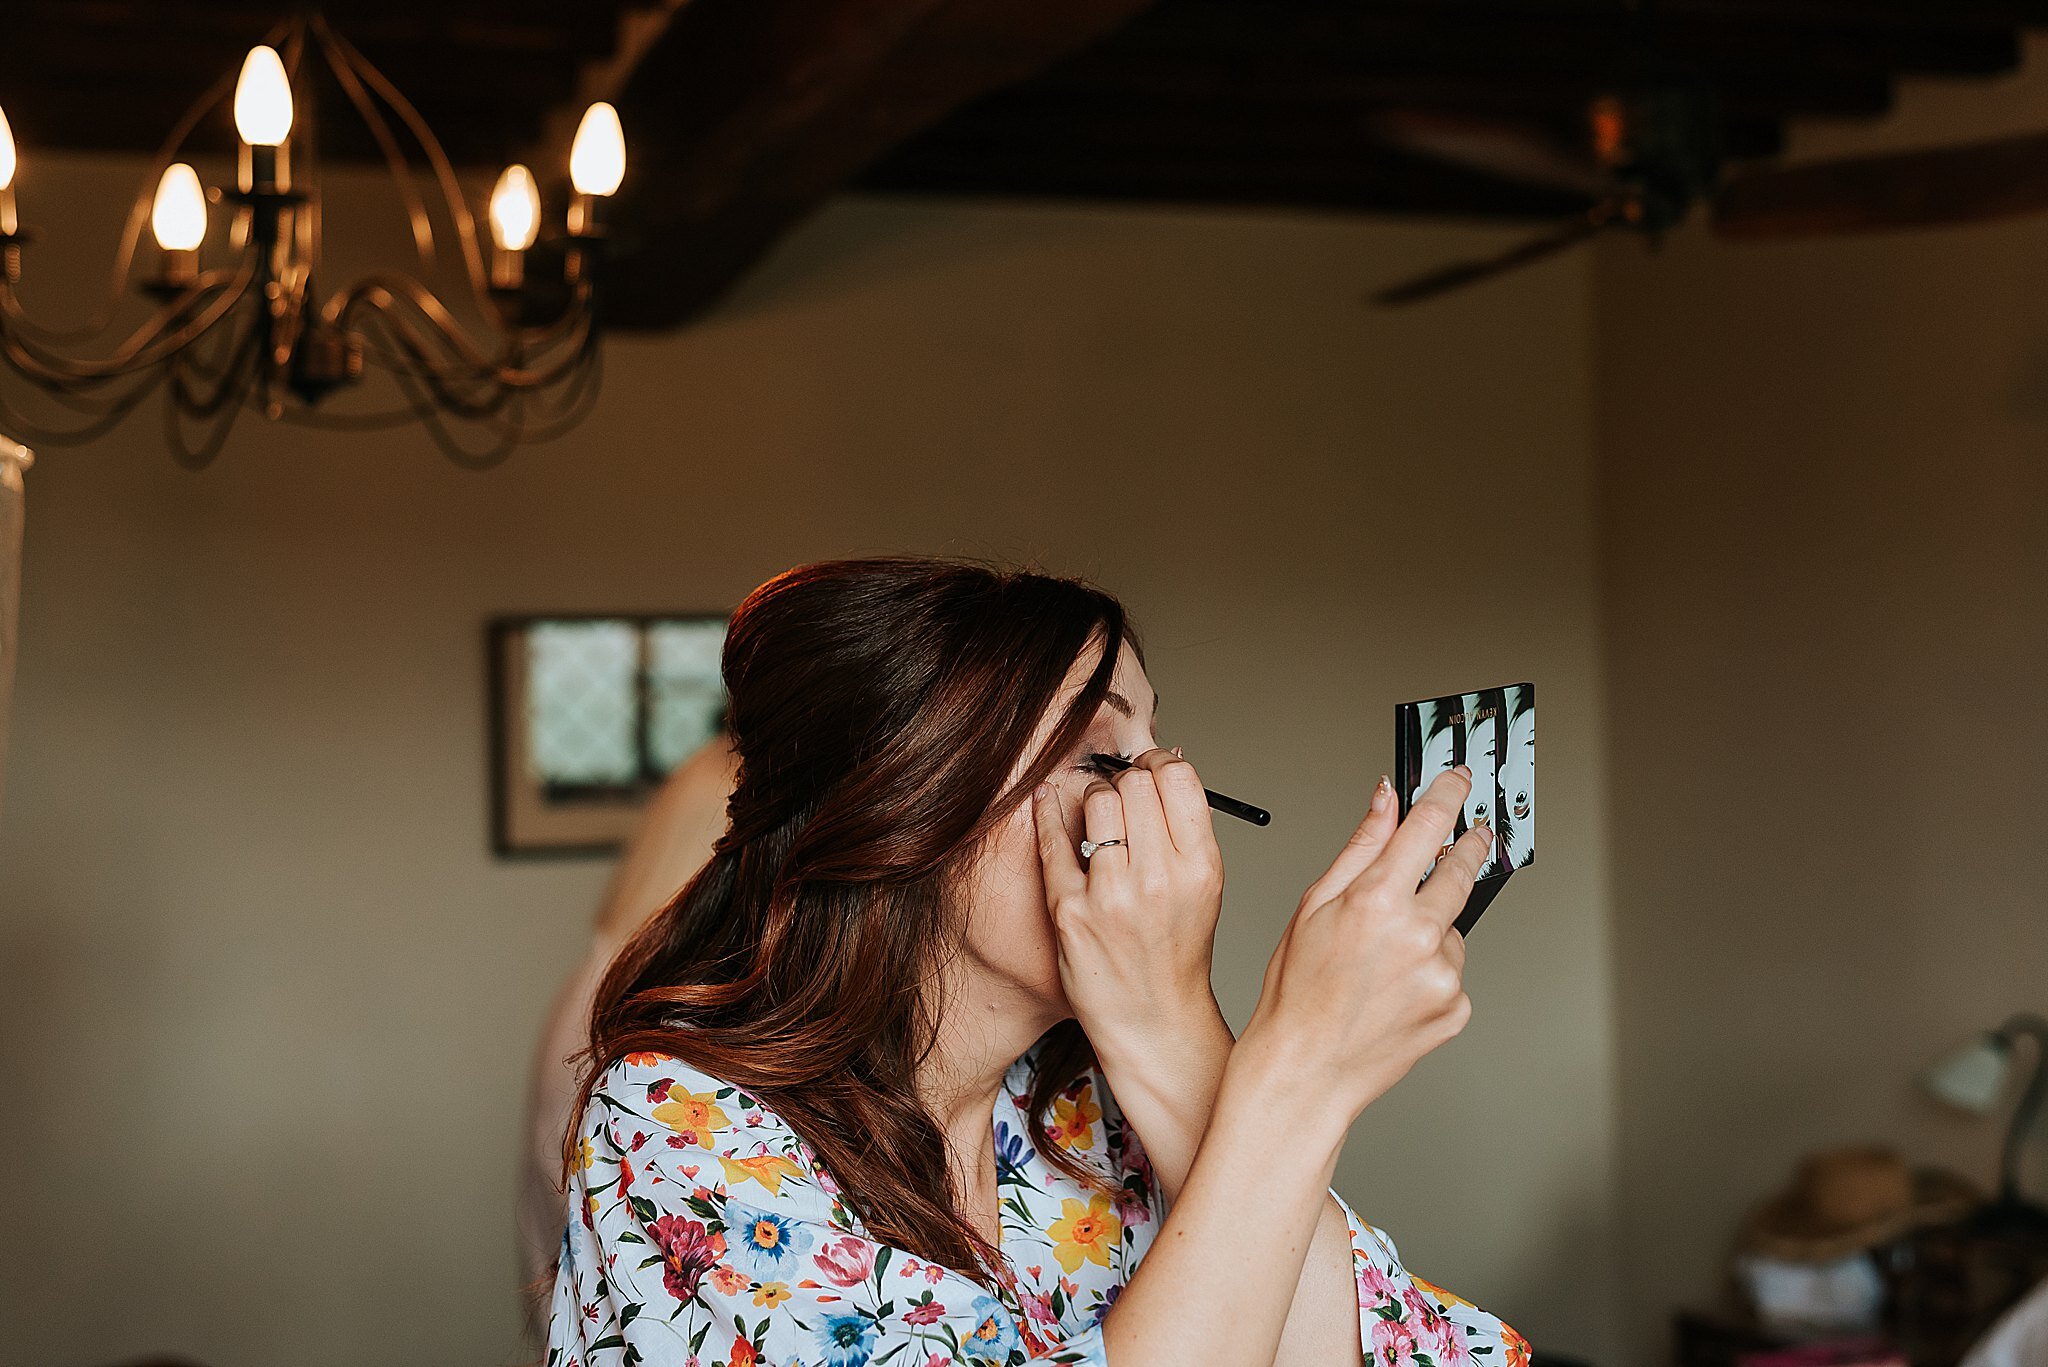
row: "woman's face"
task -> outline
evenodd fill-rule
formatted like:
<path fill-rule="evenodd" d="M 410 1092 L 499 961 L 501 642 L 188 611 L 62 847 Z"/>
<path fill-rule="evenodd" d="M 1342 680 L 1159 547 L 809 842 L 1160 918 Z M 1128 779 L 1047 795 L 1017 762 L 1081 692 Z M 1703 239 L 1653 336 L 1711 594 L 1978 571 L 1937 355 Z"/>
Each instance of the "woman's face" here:
<path fill-rule="evenodd" d="M 1514 836 L 1513 860 L 1519 861 L 1533 845 L 1534 834 L 1533 785 L 1534 774 L 1535 716 L 1533 706 L 1517 716 L 1509 728 L 1507 751 L 1502 763 L 1500 783 Z"/>
<path fill-rule="evenodd" d="M 1031 802 L 1023 801 L 995 831 L 960 887 L 965 917 L 960 966 L 1016 999 L 1020 1008 L 1039 1012 L 1046 1028 L 1072 1014 L 1059 979 L 1056 941 L 1045 896 Z M 1099 775 L 1082 767 L 1087 755 L 1096 751 L 1130 758 L 1159 744 L 1153 732 L 1157 697 L 1129 645 L 1121 646 L 1107 698 L 1071 752 L 1061 754 L 1048 779 L 1055 790 L 1071 841 L 1078 847 L 1082 826 L 1080 807 L 1083 792 Z M 1028 761 L 1041 753 L 1060 717 L 1085 684 L 1100 656 L 1099 649 L 1090 649 L 1071 668 L 1058 697 L 1041 721 L 1025 756 L 1009 777 L 1013 785 L 1022 775 Z"/>
<path fill-rule="evenodd" d="M 1420 778 L 1410 798 L 1411 806 L 1419 801 L 1422 795 L 1438 775 L 1453 768 L 1455 763 L 1455 729 L 1447 725 L 1434 733 L 1425 741 L 1422 754 Z"/>
<path fill-rule="evenodd" d="M 1495 779 L 1497 759 L 1498 733 L 1495 718 L 1486 718 L 1473 724 L 1467 735 L 1466 763 L 1471 771 L 1471 788 L 1465 804 L 1466 823 L 1468 827 L 1494 823 L 1497 798 Z M 1481 872 L 1490 871 L 1493 856 L 1490 851 Z M 1476 701 L 1470 710 L 1479 710 Z"/>

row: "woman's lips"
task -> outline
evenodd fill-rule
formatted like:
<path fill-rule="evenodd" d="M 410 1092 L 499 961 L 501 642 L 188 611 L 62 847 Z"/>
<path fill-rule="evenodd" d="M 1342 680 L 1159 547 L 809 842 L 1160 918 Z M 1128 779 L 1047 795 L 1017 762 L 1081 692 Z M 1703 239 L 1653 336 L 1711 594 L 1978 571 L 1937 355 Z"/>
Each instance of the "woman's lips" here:
<path fill-rule="evenodd" d="M 1525 792 L 1517 795 L 1512 808 L 1513 813 L 1517 820 L 1525 820 L 1529 816 L 1531 808 L 1530 800 Z"/>

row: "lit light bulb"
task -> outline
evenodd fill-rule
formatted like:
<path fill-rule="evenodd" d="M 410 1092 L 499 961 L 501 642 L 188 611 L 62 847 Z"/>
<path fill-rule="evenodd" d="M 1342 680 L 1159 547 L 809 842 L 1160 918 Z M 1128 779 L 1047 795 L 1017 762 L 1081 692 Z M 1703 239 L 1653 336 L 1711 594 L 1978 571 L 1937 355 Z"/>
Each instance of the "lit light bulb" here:
<path fill-rule="evenodd" d="M 241 139 L 252 146 L 280 146 L 289 134 L 293 120 L 292 98 L 288 79 L 278 53 L 268 45 L 250 49 L 238 79 L 234 100 L 235 123 Z"/>
<path fill-rule="evenodd" d="M 572 146 L 570 161 L 571 181 L 578 194 L 594 196 L 609 196 L 616 192 L 623 179 L 625 167 L 625 151 L 622 128 L 615 108 L 607 102 L 596 102 L 589 107 L 581 121 Z"/>
<path fill-rule="evenodd" d="M 0 110 L 0 191 L 4 191 L 11 186 L 17 167 L 17 153 L 10 127 L 3 110 Z"/>
<path fill-rule="evenodd" d="M 535 179 L 525 165 L 514 164 L 507 167 L 498 179 L 489 203 L 489 214 L 494 241 L 504 251 L 523 251 L 532 246 L 537 236 L 541 211 L 540 197 Z"/>
<path fill-rule="evenodd" d="M 207 226 L 207 208 L 201 183 L 194 169 L 181 161 L 167 167 L 157 188 L 152 215 L 152 228 L 159 246 L 166 251 L 196 251 L 203 241 Z"/>

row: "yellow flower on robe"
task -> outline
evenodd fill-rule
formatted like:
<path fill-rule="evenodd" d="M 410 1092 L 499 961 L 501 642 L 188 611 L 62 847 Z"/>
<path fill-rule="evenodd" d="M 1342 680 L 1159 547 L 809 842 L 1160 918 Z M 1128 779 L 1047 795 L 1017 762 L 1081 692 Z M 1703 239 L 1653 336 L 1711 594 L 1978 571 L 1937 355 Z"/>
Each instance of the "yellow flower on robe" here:
<path fill-rule="evenodd" d="M 1419 1288 L 1443 1303 L 1477 1309 L 1472 1302 L 1410 1273 L 1412 1283 Z"/>
<path fill-rule="evenodd" d="M 713 1135 L 731 1125 L 730 1118 L 715 1101 L 715 1093 L 693 1094 L 671 1090 L 668 1099 L 652 1108 L 652 1118 L 670 1128 L 687 1143 L 706 1148 L 713 1147 Z"/>
<path fill-rule="evenodd" d="M 590 1168 L 595 1160 L 594 1148 L 591 1141 L 587 1136 L 579 1139 L 575 1151 L 575 1165 L 578 1170 L 586 1170 Z"/>
<path fill-rule="evenodd" d="M 1055 1243 L 1054 1255 L 1065 1272 L 1073 1274 L 1085 1259 L 1105 1268 L 1110 1266 L 1110 1251 L 1121 1243 L 1122 1221 L 1115 1212 L 1109 1195 L 1096 1192 L 1085 1205 L 1077 1199 L 1065 1198 L 1062 1204 L 1062 1218 L 1051 1225 L 1046 1233 Z"/>
<path fill-rule="evenodd" d="M 776 1281 L 757 1286 L 753 1294 L 753 1302 L 756 1307 L 774 1308 L 791 1298 L 792 1293 L 786 1282 Z"/>
<path fill-rule="evenodd" d="M 778 1155 L 766 1154 L 737 1159 L 721 1154 L 719 1160 L 725 1172 L 728 1186 L 736 1186 L 748 1180 L 757 1182 L 773 1194 L 779 1194 L 780 1181 L 786 1176 L 798 1176 L 801 1172 L 800 1166 L 789 1159 Z"/>
<path fill-rule="evenodd" d="M 1102 1112 L 1090 1095 L 1090 1088 L 1084 1087 L 1076 1101 L 1061 1097 L 1054 1100 L 1052 1122 L 1050 1128 L 1053 1139 L 1062 1149 L 1089 1148 L 1094 1144 L 1093 1122 L 1102 1119 Z"/>

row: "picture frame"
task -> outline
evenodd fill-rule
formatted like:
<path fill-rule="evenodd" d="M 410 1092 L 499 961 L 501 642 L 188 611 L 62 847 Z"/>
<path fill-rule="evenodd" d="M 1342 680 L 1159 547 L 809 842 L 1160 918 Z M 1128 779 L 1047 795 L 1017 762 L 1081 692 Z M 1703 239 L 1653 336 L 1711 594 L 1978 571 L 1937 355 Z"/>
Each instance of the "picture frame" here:
<path fill-rule="evenodd" d="M 727 612 L 685 611 L 662 613 L 536 613 L 493 617 L 486 624 L 490 845 L 499 858 L 609 857 L 618 853 L 637 827 L 643 810 L 671 769 L 724 727 L 724 692 L 719 672 Z"/>

